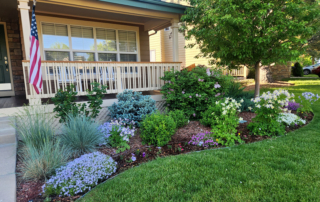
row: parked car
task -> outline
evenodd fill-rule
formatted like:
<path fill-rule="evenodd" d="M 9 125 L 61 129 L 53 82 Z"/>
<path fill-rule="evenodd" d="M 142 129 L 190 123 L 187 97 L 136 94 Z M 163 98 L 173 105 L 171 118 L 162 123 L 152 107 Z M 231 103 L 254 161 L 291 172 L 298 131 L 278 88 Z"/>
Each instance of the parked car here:
<path fill-rule="evenodd" d="M 320 66 L 318 67 L 317 68 L 312 70 L 312 74 L 315 74 L 319 76 L 320 78 Z"/>
<path fill-rule="evenodd" d="M 316 64 L 304 67 L 303 68 L 304 75 L 307 75 L 312 73 L 312 70 L 317 68 L 320 67 L 320 63 L 318 63 Z"/>

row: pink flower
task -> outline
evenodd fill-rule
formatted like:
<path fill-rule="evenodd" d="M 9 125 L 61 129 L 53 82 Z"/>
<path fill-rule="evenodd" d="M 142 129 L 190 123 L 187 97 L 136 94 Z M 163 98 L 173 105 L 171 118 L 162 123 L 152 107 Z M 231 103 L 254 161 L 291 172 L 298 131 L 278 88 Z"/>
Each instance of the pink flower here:
<path fill-rule="evenodd" d="M 217 81 L 216 84 L 215 83 L 214 88 L 220 88 L 221 87 L 218 83 Z"/>
<path fill-rule="evenodd" d="M 192 96 L 189 96 L 189 98 L 192 98 Z"/>
<path fill-rule="evenodd" d="M 201 97 L 201 95 L 198 96 Z"/>
<path fill-rule="evenodd" d="M 221 95 L 222 94 L 218 93 L 214 96 L 217 97 Z"/>
<path fill-rule="evenodd" d="M 184 90 L 183 92 L 182 90 L 182 94 L 185 94 Z"/>
<path fill-rule="evenodd" d="M 193 116 L 195 117 L 196 115 L 194 112 Z"/>
<path fill-rule="evenodd" d="M 198 97 L 198 94 L 195 95 Z"/>

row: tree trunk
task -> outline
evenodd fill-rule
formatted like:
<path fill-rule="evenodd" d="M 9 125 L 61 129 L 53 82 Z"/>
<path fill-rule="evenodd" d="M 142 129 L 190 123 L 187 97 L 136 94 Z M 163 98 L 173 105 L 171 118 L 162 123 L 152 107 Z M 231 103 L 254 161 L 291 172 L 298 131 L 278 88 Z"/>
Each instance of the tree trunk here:
<path fill-rule="evenodd" d="M 254 96 L 257 97 L 260 95 L 260 61 L 258 62 L 256 62 L 255 67 L 255 91 Z"/>
<path fill-rule="evenodd" d="M 312 57 L 312 65 L 316 64 L 315 63 L 315 59 L 316 58 Z"/>

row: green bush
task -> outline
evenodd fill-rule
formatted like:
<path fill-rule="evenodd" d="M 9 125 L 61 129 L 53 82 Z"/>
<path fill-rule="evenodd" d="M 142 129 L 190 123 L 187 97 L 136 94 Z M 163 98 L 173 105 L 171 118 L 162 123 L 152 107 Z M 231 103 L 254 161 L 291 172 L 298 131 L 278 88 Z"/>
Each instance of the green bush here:
<path fill-rule="evenodd" d="M 240 111 L 249 111 L 254 108 L 254 104 L 251 100 L 253 97 L 254 99 L 254 94 L 249 92 L 244 92 L 244 87 L 241 86 L 241 83 L 237 82 L 232 82 L 229 89 L 228 94 L 227 92 L 226 97 L 229 97 L 234 99 L 238 102 L 242 101 L 241 102 L 241 106 L 239 108 Z"/>
<path fill-rule="evenodd" d="M 60 135 L 61 144 L 65 146 L 70 149 L 73 155 L 76 156 L 86 153 L 95 151 L 98 145 L 103 142 L 103 136 L 98 127 L 99 125 L 94 122 L 93 120 L 88 117 L 81 115 L 74 116 L 72 115 L 68 115 L 68 119 L 62 129 L 62 135 Z"/>
<path fill-rule="evenodd" d="M 294 67 L 292 67 L 292 72 L 293 76 L 299 77 L 303 77 L 304 73 L 303 74 L 303 69 L 299 62 L 296 62 L 294 65 Z"/>
<path fill-rule="evenodd" d="M 255 79 L 255 70 L 256 69 L 252 68 L 247 69 L 249 70 L 249 75 L 248 73 L 247 79 Z"/>
<path fill-rule="evenodd" d="M 55 96 L 52 100 L 55 106 L 54 110 L 57 114 L 56 113 L 56 118 L 60 118 L 59 121 L 61 123 L 65 122 L 68 118 L 68 115 L 72 114 L 74 116 L 79 115 L 77 114 L 84 115 L 85 115 L 92 118 L 96 118 L 100 112 L 101 106 L 103 102 L 102 98 L 104 97 L 103 93 L 106 93 L 106 90 L 107 86 L 102 85 L 101 88 L 99 83 L 95 82 L 90 85 L 93 85 L 92 91 L 87 90 L 88 94 L 87 96 L 89 100 L 88 102 L 89 106 L 88 106 L 90 110 L 86 110 L 87 106 L 85 103 L 79 104 L 75 103 L 77 92 L 74 91 L 74 85 L 67 86 L 67 88 L 64 92 L 62 89 L 59 89 Z"/>
<path fill-rule="evenodd" d="M 143 142 L 148 144 L 150 145 L 163 146 L 167 144 L 171 139 L 172 135 L 174 135 L 176 128 L 176 124 L 173 118 L 170 116 L 157 112 L 150 115 L 147 115 L 145 119 L 141 122 L 141 131 L 140 138 L 141 136 Z"/>
<path fill-rule="evenodd" d="M 243 142 L 240 137 L 237 133 L 237 128 L 239 124 L 238 108 L 242 105 L 231 98 L 225 98 L 210 105 L 206 111 L 202 115 L 203 118 L 199 121 L 204 125 L 210 126 L 212 129 L 212 134 L 216 139 L 217 142 L 223 145 L 230 146 L 234 145 L 237 142 L 241 143 Z"/>
<path fill-rule="evenodd" d="M 171 71 L 165 72 L 165 76 L 160 78 L 166 82 L 161 91 L 166 99 L 168 110 L 173 110 L 178 109 L 183 111 L 188 116 L 193 119 L 201 119 L 201 112 L 204 112 L 209 104 L 221 98 L 225 92 L 227 92 L 230 84 L 234 77 L 223 75 L 221 71 L 204 67 L 196 67 L 189 72 L 186 69 L 181 71 Z"/>
<path fill-rule="evenodd" d="M 185 126 L 188 122 L 188 118 L 184 113 L 182 110 L 175 110 L 171 111 L 167 114 L 173 118 L 177 126 L 177 128 L 179 128 Z"/>
<path fill-rule="evenodd" d="M 23 144 L 33 145 L 36 148 L 42 147 L 46 142 L 52 142 L 55 138 L 55 133 L 54 129 L 52 125 L 52 119 L 54 118 L 52 114 L 48 112 L 48 108 L 47 104 L 46 105 L 34 107 L 30 106 L 25 106 L 22 110 L 18 112 L 15 117 L 17 117 L 13 121 L 13 125 L 16 129 L 17 135 L 20 137 Z"/>
<path fill-rule="evenodd" d="M 63 165 L 67 163 L 67 162 L 70 157 L 70 152 L 65 146 L 61 146 L 59 140 L 55 141 L 44 141 L 41 145 L 36 147 L 34 144 L 27 143 L 18 154 L 21 160 L 21 170 L 23 179 L 29 180 L 46 179 L 52 175 L 56 169 Z"/>

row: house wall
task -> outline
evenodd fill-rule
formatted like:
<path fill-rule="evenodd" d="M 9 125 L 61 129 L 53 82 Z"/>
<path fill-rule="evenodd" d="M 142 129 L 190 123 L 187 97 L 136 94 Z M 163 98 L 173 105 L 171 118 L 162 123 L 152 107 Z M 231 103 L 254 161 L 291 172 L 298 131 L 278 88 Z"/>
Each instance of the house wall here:
<path fill-rule="evenodd" d="M 18 15 L 18 11 L 16 17 L 17 18 L 11 17 L 0 17 L 0 22 L 4 22 L 6 23 L 7 33 L 9 48 L 11 64 L 11 68 L 15 95 L 24 95 L 25 93 L 23 74 L 22 67 L 22 58 L 23 60 L 22 53 L 21 39 L 20 36 L 21 36 L 20 31 L 20 25 Z"/>
<path fill-rule="evenodd" d="M 140 58 L 141 62 L 150 62 L 150 48 L 149 39 L 149 35 L 148 31 L 144 31 L 144 26 L 140 26 L 139 29 L 140 46 Z"/>
<path fill-rule="evenodd" d="M 158 31 L 157 34 L 152 35 L 149 39 L 150 39 L 150 51 L 153 50 L 155 50 L 156 56 L 155 61 L 157 62 L 161 62 L 162 60 L 162 47 L 161 42 L 162 42 L 161 38 L 161 34 L 162 30 L 160 31 Z M 155 32 L 151 31 L 150 30 L 149 34 L 153 34 Z"/>

